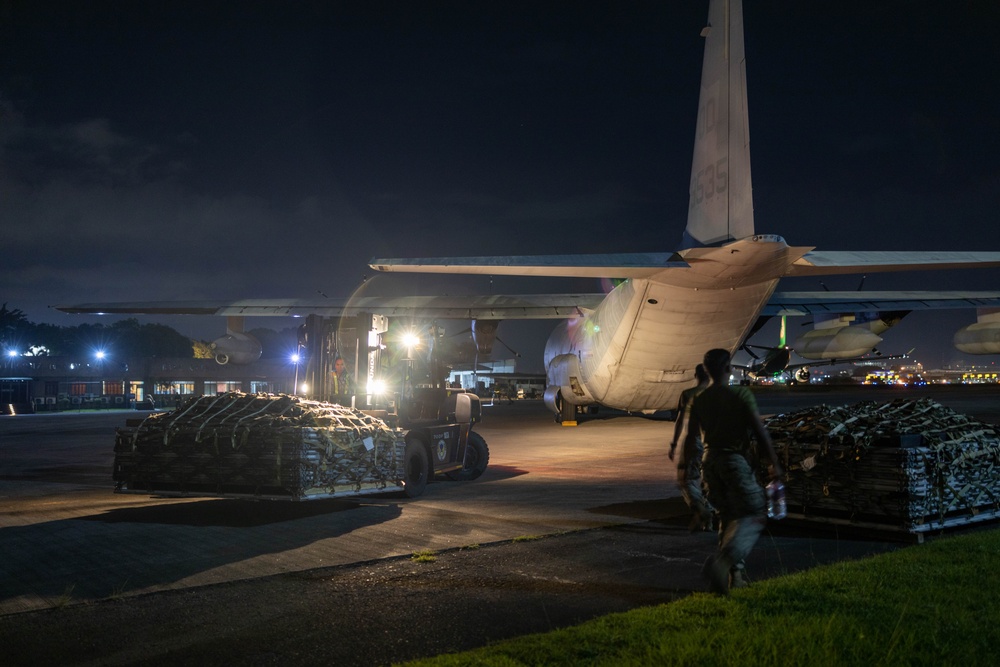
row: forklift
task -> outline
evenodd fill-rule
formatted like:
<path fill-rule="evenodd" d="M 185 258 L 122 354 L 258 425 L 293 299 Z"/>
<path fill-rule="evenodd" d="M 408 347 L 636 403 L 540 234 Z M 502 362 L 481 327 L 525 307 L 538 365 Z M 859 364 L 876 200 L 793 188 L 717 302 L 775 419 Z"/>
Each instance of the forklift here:
<path fill-rule="evenodd" d="M 360 313 L 353 317 L 326 318 L 312 314 L 300 330 L 300 347 L 304 347 L 308 356 L 305 374 L 305 396 L 313 400 L 329 400 L 330 377 L 337 355 L 354 366 L 356 391 L 350 407 L 382 420 L 392 427 L 404 429 L 406 441 L 404 491 L 409 498 L 419 496 L 432 478 L 471 481 L 481 476 L 489 464 L 489 448 L 484 438 L 472 429 L 483 418 L 480 397 L 471 390 L 447 387 L 447 371 L 436 354 L 437 325 L 430 326 L 431 343 L 426 375 L 418 381 L 415 377 L 413 351 L 416 344 L 391 339 L 389 318 L 383 315 Z M 400 353 L 405 346 L 406 355 L 401 358 Z"/>

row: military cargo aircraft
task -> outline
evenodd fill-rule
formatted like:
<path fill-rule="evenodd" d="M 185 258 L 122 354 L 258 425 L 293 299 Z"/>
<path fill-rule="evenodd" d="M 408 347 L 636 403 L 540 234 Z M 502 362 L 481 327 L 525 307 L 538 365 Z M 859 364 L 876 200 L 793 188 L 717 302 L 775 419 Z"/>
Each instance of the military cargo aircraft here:
<path fill-rule="evenodd" d="M 776 292 L 781 278 L 937 269 L 955 269 L 1000 266 L 1000 252 L 821 251 L 808 246 L 791 246 L 777 233 L 756 231 L 753 206 L 742 6 L 739 0 L 710 0 L 705 45 L 690 183 L 687 223 L 676 250 L 617 254 L 434 258 L 378 258 L 369 262 L 374 270 L 391 273 L 406 272 L 608 278 L 622 281 L 607 294 L 494 295 L 481 297 L 374 297 L 338 300 L 277 299 L 230 302 L 91 304 L 58 307 L 67 312 L 90 313 L 209 314 L 233 317 L 280 315 L 338 317 L 369 313 L 387 316 L 470 319 L 484 349 L 491 343 L 498 321 L 509 319 L 563 319 L 549 338 L 543 355 L 547 376 L 545 403 L 563 424 L 573 424 L 578 409 L 597 404 L 637 413 L 675 409 L 681 391 L 693 384 L 694 369 L 708 348 L 739 349 L 761 315 L 790 315 L 941 308 L 1000 308 L 1000 292 Z M 965 331 L 963 341 L 979 350 L 1000 332 L 996 317 L 974 331 Z M 216 343 L 247 347 L 236 335 Z M 825 352 L 839 344 L 833 331 Z"/>

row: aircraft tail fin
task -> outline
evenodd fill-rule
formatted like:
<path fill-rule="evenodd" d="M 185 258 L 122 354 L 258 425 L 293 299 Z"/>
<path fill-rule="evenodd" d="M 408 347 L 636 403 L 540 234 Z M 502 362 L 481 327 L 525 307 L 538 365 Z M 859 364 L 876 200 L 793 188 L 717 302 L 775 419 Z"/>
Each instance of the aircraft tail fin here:
<path fill-rule="evenodd" d="M 740 0 L 711 0 L 709 10 L 709 24 L 701 34 L 706 38 L 690 187 L 689 214 L 682 244 L 683 248 L 720 244 L 754 235 L 750 165 L 742 7 Z"/>

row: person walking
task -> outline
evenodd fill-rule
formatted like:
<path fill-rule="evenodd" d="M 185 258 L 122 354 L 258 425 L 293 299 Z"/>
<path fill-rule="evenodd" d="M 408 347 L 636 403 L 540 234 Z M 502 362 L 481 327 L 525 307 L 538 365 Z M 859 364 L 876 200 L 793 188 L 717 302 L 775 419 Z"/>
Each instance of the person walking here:
<path fill-rule="evenodd" d="M 703 471 L 708 490 L 708 499 L 718 511 L 721 520 L 719 550 L 706 561 L 703 572 L 714 592 L 727 595 L 730 589 L 745 586 L 744 559 L 749 554 L 767 522 L 766 496 L 749 462 L 751 432 L 756 436 L 761 452 L 769 457 L 772 465 L 770 472 L 772 479 L 780 479 L 783 472 L 767 431 L 759 414 L 754 396 L 747 387 L 729 387 L 728 380 L 731 370 L 731 355 L 726 349 L 712 349 L 705 353 L 703 363 L 712 381 L 711 385 L 694 398 L 691 408 L 685 446 L 703 432 L 705 452 L 703 462 Z"/>
<path fill-rule="evenodd" d="M 694 439 L 690 444 L 687 438 L 677 460 L 677 482 L 685 502 L 692 513 L 688 531 L 712 530 L 714 509 L 705 497 L 702 487 L 702 467 L 703 445 L 700 433 L 696 433 Z M 678 405 L 673 437 L 668 455 L 670 460 L 674 460 L 679 440 L 690 414 L 691 405 L 694 399 L 710 385 L 710 378 L 703 364 L 698 364 L 695 370 L 697 385 L 682 392 Z"/>

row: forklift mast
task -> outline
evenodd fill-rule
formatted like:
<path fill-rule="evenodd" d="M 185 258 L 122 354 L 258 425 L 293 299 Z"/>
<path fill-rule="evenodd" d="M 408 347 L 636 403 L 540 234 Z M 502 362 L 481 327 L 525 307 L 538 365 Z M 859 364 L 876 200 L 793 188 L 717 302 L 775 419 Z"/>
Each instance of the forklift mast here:
<path fill-rule="evenodd" d="M 305 371 L 306 397 L 312 400 L 329 400 L 332 394 L 331 377 L 337 356 L 342 357 L 348 365 L 348 371 L 354 376 L 356 393 L 352 407 L 360 409 L 370 408 L 367 391 L 371 382 L 379 377 L 384 346 L 381 339 L 388 328 L 388 317 L 362 313 L 354 317 L 326 318 L 316 315 L 309 315 L 304 326 L 300 328 L 299 343 L 306 350 L 308 360 Z"/>

